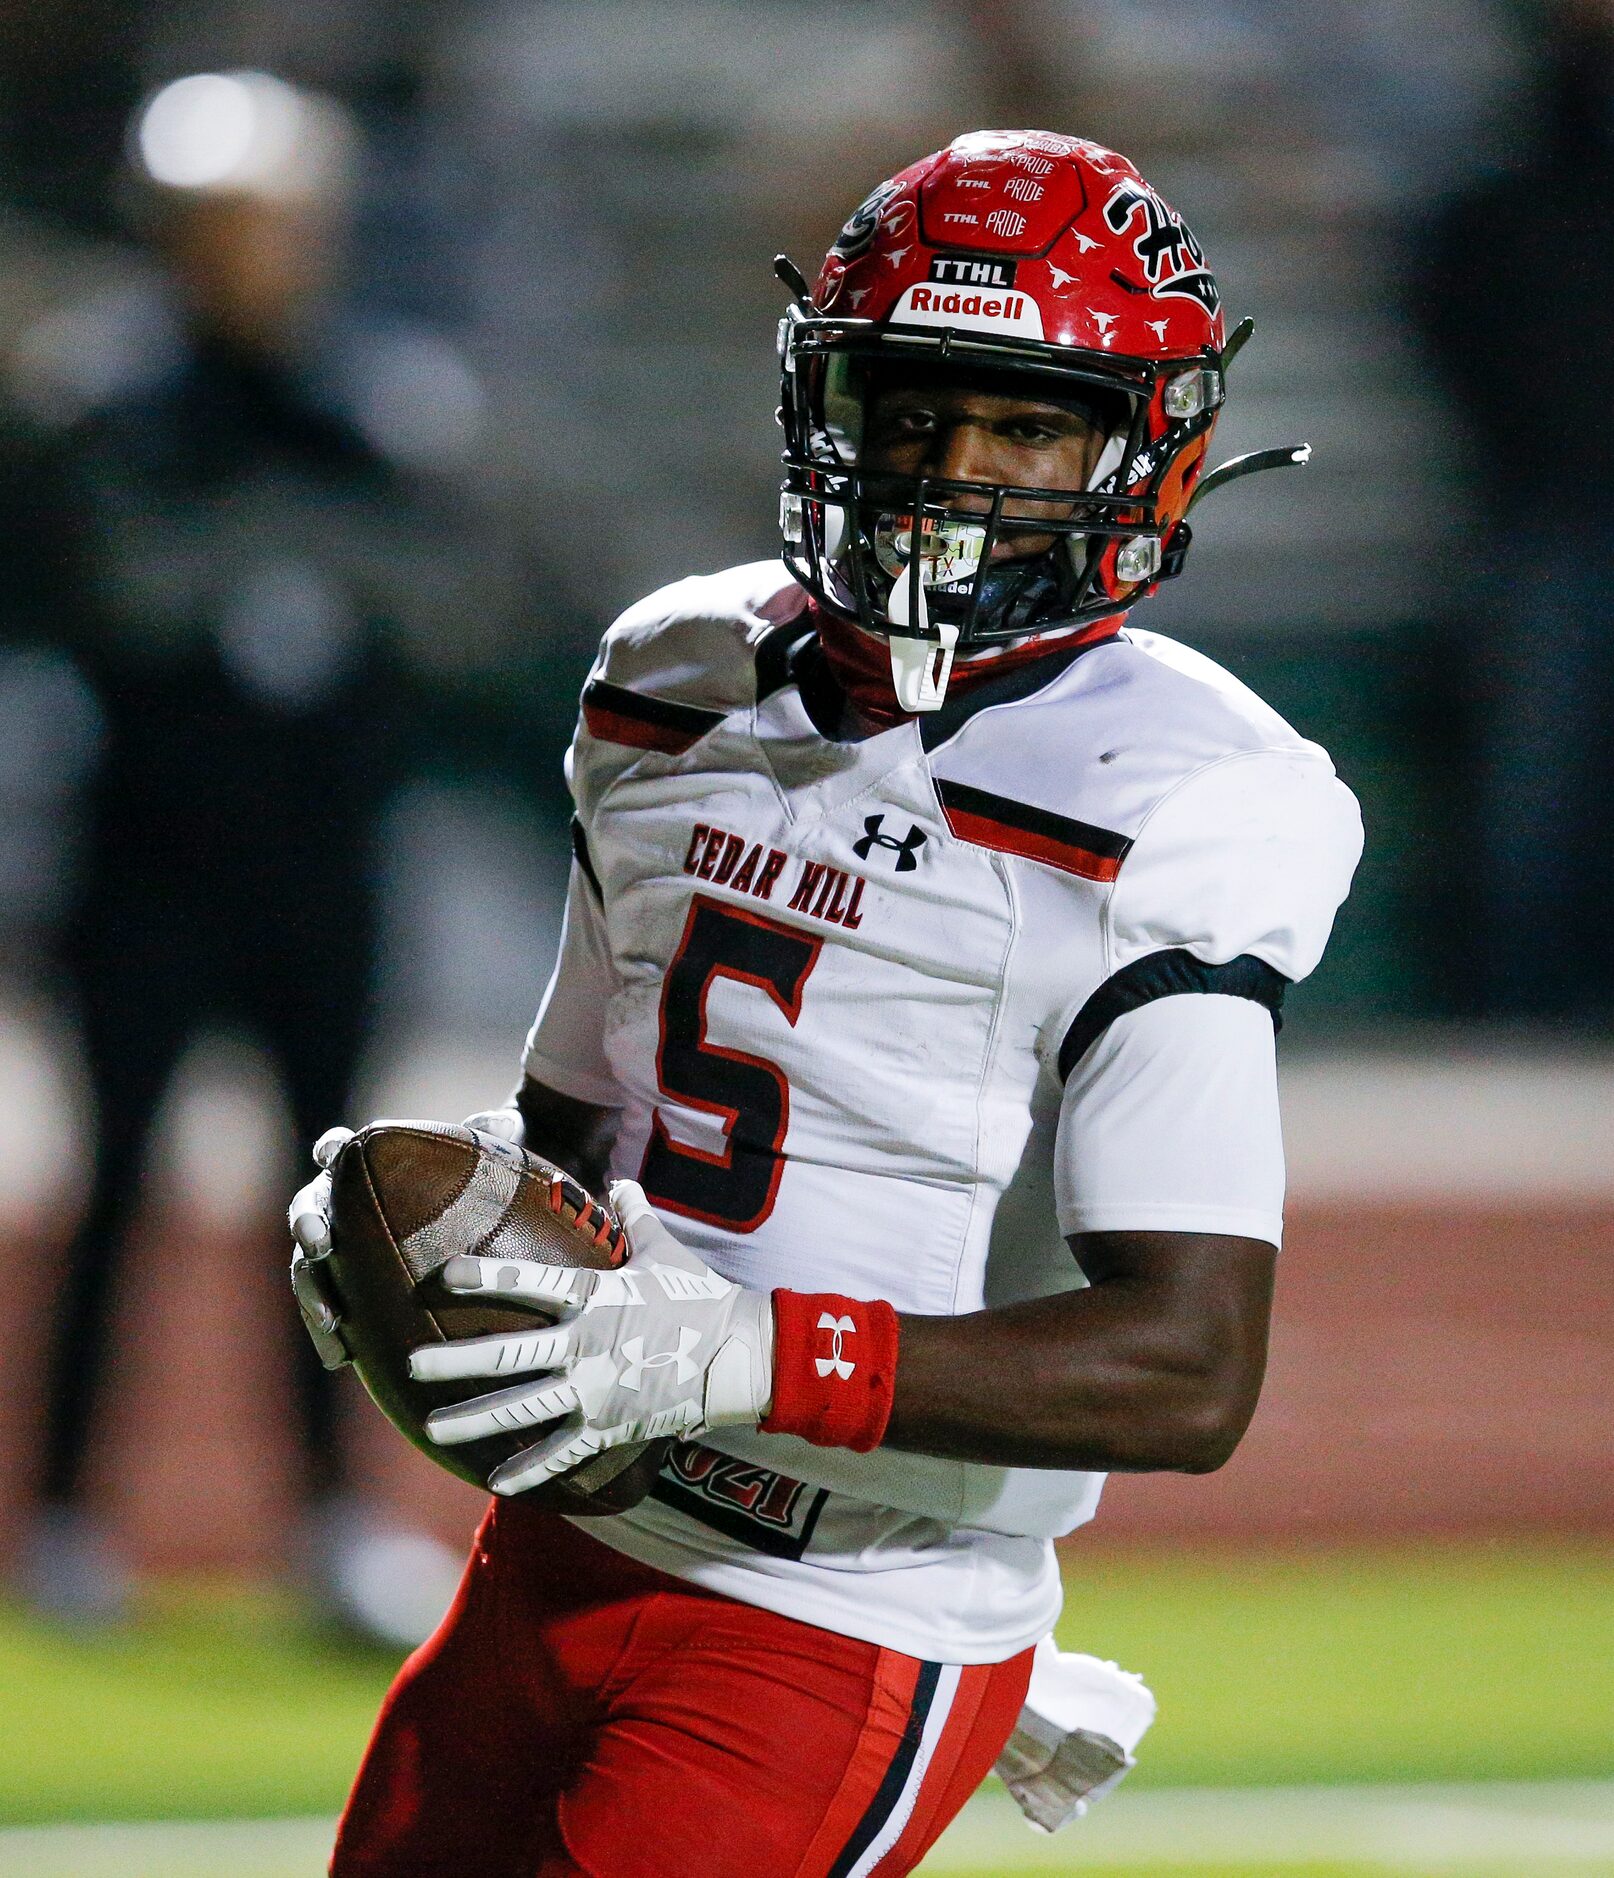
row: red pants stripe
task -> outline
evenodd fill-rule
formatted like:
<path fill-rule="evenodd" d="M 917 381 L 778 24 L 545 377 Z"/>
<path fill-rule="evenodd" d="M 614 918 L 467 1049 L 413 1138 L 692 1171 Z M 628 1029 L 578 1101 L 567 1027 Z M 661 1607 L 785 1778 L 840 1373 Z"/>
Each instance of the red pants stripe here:
<path fill-rule="evenodd" d="M 916 1865 L 991 1766 L 1016 1720 L 1029 1676 L 1030 1651 L 999 1665 L 967 1667 L 926 1662 L 708 1593 L 623 1557 L 574 1526 L 515 1502 L 497 1502 L 482 1525 L 457 1600 L 436 1635 L 406 1662 L 385 1702 L 338 1833 L 332 1878 L 896 1878 Z"/>

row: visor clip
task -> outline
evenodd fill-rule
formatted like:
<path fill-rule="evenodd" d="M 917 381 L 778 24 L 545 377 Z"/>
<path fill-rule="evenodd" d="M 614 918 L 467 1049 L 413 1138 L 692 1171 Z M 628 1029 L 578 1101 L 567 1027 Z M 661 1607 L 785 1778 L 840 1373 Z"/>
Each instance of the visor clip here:
<path fill-rule="evenodd" d="M 1159 537 L 1151 535 L 1134 537 L 1122 545 L 1116 556 L 1115 569 L 1117 580 L 1131 584 L 1151 580 L 1159 574 L 1162 562 L 1162 551 Z"/>

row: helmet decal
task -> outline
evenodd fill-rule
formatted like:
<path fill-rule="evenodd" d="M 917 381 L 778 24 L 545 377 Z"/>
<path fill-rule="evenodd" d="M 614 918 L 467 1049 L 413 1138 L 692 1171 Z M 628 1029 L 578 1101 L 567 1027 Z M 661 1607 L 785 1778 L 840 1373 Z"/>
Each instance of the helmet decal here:
<path fill-rule="evenodd" d="M 892 321 L 908 325 L 952 328 L 961 331 L 1017 332 L 1041 339 L 1044 331 L 1040 308 L 1035 300 L 1026 294 L 928 285 L 907 287 L 891 313 Z"/>
<path fill-rule="evenodd" d="M 899 183 L 894 179 L 882 183 L 864 200 L 847 220 L 831 250 L 833 254 L 849 261 L 862 256 L 872 245 L 879 222 L 880 210 L 898 190 Z"/>
<path fill-rule="evenodd" d="M 1216 280 L 1205 265 L 1203 250 L 1182 218 L 1173 213 L 1147 185 L 1120 184 L 1106 202 L 1103 213 L 1105 224 L 1117 234 L 1123 233 L 1141 213 L 1143 223 L 1132 249 L 1142 264 L 1151 292 L 1157 296 L 1178 296 L 1196 300 L 1213 316 L 1220 308 L 1220 295 Z"/>

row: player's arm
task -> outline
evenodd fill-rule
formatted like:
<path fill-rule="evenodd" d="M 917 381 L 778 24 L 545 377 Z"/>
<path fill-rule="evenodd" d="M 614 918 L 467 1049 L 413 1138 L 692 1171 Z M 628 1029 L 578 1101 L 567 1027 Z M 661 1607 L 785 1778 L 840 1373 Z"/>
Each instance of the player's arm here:
<path fill-rule="evenodd" d="M 903 1317 L 887 1442 L 898 1447 L 970 1460 L 1101 1470 L 1210 1470 L 1227 1460 L 1250 1421 L 1263 1380 L 1284 1183 L 1273 1033 L 1285 987 L 1315 967 L 1360 850 L 1360 817 L 1320 751 L 1263 751 L 1210 765 L 1166 797 L 1145 823 L 1109 902 L 1105 929 L 1113 976 L 1062 1018 L 1056 1058 L 1063 1085 L 1055 1161 L 1057 1219 L 1090 1286 L 1063 1296 L 952 1319 Z"/>
<path fill-rule="evenodd" d="M 1277 1248 L 1254 1238 L 1177 1232 L 1110 1232 L 1072 1236 L 1071 1248 L 1091 1282 L 1087 1290 L 957 1317 L 901 1316 L 892 1406 L 885 1446 L 990 1464 L 1112 1471 L 1149 1470 L 1211 1471 L 1228 1460 L 1251 1419 L 1264 1375 Z"/>
<path fill-rule="evenodd" d="M 611 1195 L 633 1246 L 627 1277 L 470 1257 L 451 1260 L 442 1273 L 449 1288 L 564 1318 L 555 1328 L 466 1340 L 416 1351 L 411 1372 L 423 1380 L 535 1377 L 434 1414 L 427 1427 L 437 1441 L 459 1442 L 528 1424 L 539 1438 L 492 1476 L 494 1490 L 510 1494 L 549 1478 L 612 1444 L 744 1424 L 865 1451 L 879 1444 L 1002 1466 L 1205 1472 L 1225 1462 L 1249 1421 L 1262 1380 L 1275 1248 L 1257 1241 L 1213 1235 L 1146 1233 L 1091 1235 L 1079 1242 L 1095 1280 L 1085 1292 L 958 1317 L 899 1316 L 885 1303 L 824 1294 L 749 1291 L 716 1274 L 666 1230 L 633 1182 L 616 1182 Z"/>
<path fill-rule="evenodd" d="M 590 1103 L 554 1090 L 528 1073 L 511 1098 L 510 1105 L 521 1118 L 523 1139 L 576 1178 L 590 1192 L 603 1192 L 609 1153 L 620 1110 L 604 1104 Z"/>
<path fill-rule="evenodd" d="M 471 1124 L 535 1148 L 594 1192 L 602 1192 L 621 1099 L 604 1047 L 605 1011 L 616 988 L 598 883 L 580 823 L 573 823 L 574 856 L 556 963 L 525 1046 L 522 1079 L 502 1108 L 469 1118 Z"/>

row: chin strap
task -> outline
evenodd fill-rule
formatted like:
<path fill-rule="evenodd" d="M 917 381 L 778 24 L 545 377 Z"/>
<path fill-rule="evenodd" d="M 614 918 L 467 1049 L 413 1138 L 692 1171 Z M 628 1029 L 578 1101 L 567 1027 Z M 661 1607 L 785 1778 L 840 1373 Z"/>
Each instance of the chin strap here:
<path fill-rule="evenodd" d="M 909 714 L 938 710 L 944 701 L 960 630 L 956 624 L 929 621 L 923 581 L 914 579 L 912 561 L 900 571 L 888 602 L 888 616 L 892 623 L 889 645 L 893 688 L 900 708 Z"/>
<path fill-rule="evenodd" d="M 899 707 L 906 713 L 930 712 L 942 707 L 961 630 L 958 623 L 932 618 L 926 596 L 926 574 L 954 578 L 978 572 L 985 531 L 976 523 L 950 530 L 939 526 L 929 541 L 921 510 L 910 519 L 905 554 L 886 604 L 892 683 Z"/>

